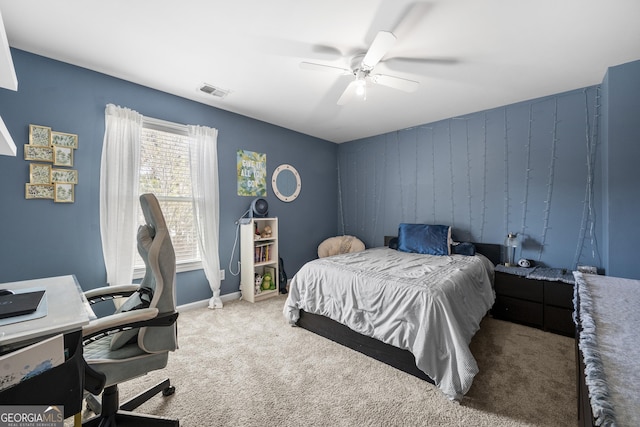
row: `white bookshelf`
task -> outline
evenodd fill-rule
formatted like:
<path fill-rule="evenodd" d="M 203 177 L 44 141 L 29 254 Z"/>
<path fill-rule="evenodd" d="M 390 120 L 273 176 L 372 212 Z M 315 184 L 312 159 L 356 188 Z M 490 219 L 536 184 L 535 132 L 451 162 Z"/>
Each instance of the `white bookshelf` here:
<path fill-rule="evenodd" d="M 278 295 L 279 291 L 278 275 L 278 218 L 250 218 L 243 221 L 240 226 L 240 255 L 241 269 L 240 288 L 243 299 L 253 303 Z M 255 280 L 256 274 L 263 276 L 267 271 L 271 271 L 272 279 L 270 289 L 255 290 Z M 271 234 L 267 236 L 262 235 L 267 227 L 271 227 Z"/>

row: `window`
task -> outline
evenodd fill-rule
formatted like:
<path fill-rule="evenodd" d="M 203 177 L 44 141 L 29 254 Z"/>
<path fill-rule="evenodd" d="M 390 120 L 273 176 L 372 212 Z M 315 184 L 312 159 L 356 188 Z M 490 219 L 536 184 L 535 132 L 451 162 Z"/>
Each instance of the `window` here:
<path fill-rule="evenodd" d="M 193 201 L 189 153 L 189 146 L 190 140 L 185 127 L 144 117 L 141 137 L 139 183 L 139 194 L 150 193 L 155 194 L 161 206 L 170 234 L 176 255 L 177 271 L 184 271 L 202 268 L 196 228 L 194 223 L 192 201 Z M 141 277 L 144 272 L 144 264 L 141 257 L 137 254 L 135 265 L 136 277 Z M 141 210 L 139 210 L 140 224 L 145 223 Z"/>

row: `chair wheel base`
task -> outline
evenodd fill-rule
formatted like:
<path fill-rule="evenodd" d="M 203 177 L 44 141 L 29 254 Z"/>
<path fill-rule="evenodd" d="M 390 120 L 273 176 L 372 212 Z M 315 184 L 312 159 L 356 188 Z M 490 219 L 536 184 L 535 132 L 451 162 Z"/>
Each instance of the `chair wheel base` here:
<path fill-rule="evenodd" d="M 107 418 L 93 418 L 83 423 L 83 427 L 118 427 L 139 426 L 152 427 L 156 426 L 163 427 L 179 427 L 179 421 L 166 418 L 146 415 L 140 415 L 124 411 L 120 411 Z"/>
<path fill-rule="evenodd" d="M 102 413 L 84 422 L 83 426 L 98 427 L 135 426 L 160 426 L 179 427 L 179 421 L 167 418 L 143 414 L 138 414 L 131 412 L 140 405 L 161 392 L 165 396 L 169 396 L 175 394 L 175 387 L 170 385 L 170 381 L 167 379 L 118 406 L 118 392 L 117 385 L 107 387 L 103 392 Z M 87 396 L 87 406 L 92 409 L 91 406 L 98 403 L 94 396 Z M 92 397 L 94 401 L 90 403 Z"/>

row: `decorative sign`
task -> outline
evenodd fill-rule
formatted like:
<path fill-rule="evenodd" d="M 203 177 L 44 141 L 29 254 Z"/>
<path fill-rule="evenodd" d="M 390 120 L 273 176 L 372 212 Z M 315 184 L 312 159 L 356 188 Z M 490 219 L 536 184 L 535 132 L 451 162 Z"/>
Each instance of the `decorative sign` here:
<path fill-rule="evenodd" d="M 240 196 L 261 196 L 263 197 L 267 195 L 266 186 L 266 154 L 242 150 L 237 150 L 237 194 Z"/>

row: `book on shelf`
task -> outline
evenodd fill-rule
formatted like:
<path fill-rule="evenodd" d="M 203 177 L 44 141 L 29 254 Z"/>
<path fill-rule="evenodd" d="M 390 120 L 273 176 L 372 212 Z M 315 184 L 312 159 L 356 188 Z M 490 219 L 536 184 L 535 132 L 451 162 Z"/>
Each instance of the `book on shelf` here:
<path fill-rule="evenodd" d="M 268 244 L 255 245 L 254 262 L 264 262 L 271 261 L 273 252 L 272 247 L 272 243 L 266 243 Z"/>

